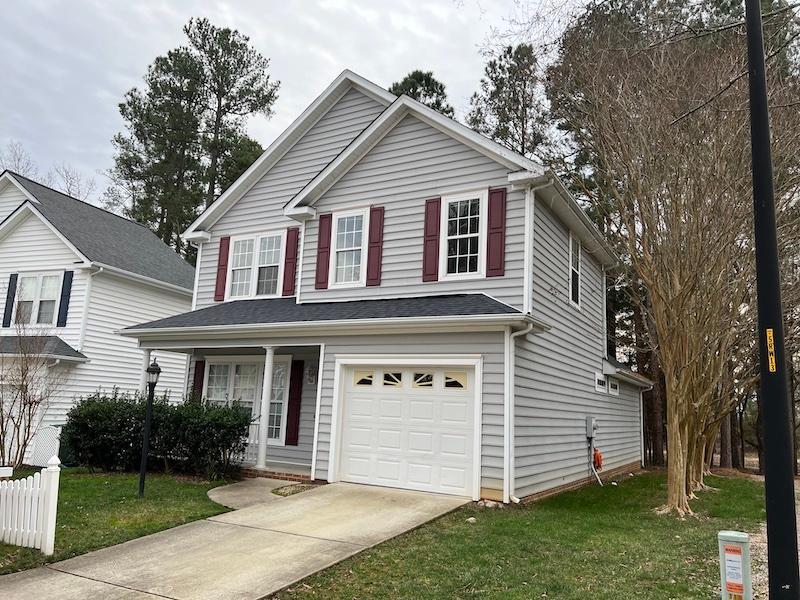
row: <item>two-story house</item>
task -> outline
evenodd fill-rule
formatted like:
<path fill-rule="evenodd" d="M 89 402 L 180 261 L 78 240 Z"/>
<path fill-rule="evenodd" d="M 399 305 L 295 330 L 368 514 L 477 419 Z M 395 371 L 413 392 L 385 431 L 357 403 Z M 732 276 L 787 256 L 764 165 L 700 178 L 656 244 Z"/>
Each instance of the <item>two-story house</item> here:
<path fill-rule="evenodd" d="M 596 438 L 609 470 L 635 469 L 641 462 L 641 390 L 650 384 L 606 357 L 604 270 L 616 260 L 604 239 L 552 172 L 408 97 L 397 97 L 352 72 L 344 71 L 265 152 L 184 234 L 199 250 L 192 312 L 131 327 L 122 334 L 136 338 L 143 348 L 185 352 L 191 357 L 189 379 L 194 390 L 214 402 L 237 401 L 251 408 L 255 418 L 246 459 L 263 471 L 327 481 L 347 481 L 509 501 L 584 482 L 591 476 L 586 417 L 595 417 L 599 426 Z"/>
<path fill-rule="evenodd" d="M 9 171 L 0 174 L 0 301 L 4 301 L 0 334 L 0 377 L 13 378 L 36 362 L 37 376 L 32 382 L 47 391 L 34 425 L 62 425 L 76 399 L 100 391 L 134 392 L 144 386 L 144 365 L 151 359 L 150 353 L 139 348 L 136 341 L 116 335 L 117 329 L 156 317 L 163 317 L 191 310 L 194 269 L 145 227 Z M 158 389 L 179 400 L 184 392 L 187 363 L 185 355 L 159 352 L 156 357 L 163 370 Z M 7 397 L 5 410 L 15 410 Z"/>

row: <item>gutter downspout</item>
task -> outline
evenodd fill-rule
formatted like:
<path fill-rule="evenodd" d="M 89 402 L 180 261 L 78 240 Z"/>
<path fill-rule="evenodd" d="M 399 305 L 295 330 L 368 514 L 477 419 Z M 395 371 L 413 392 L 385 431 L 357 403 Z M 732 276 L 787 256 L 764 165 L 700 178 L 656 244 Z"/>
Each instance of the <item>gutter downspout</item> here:
<path fill-rule="evenodd" d="M 104 267 L 100 266 L 97 271 L 89 272 L 86 288 L 84 300 L 83 312 L 82 316 L 77 350 L 83 353 L 88 318 L 93 278 L 104 271 Z"/>
<path fill-rule="evenodd" d="M 519 503 L 519 499 L 514 494 L 515 488 L 514 484 L 515 452 L 514 436 L 515 426 L 515 352 L 516 348 L 515 343 L 516 338 L 530 333 L 535 325 L 530 321 L 525 328 L 511 333 L 510 326 L 506 328 L 505 344 L 506 360 L 506 371 L 505 375 L 506 391 L 504 395 L 505 405 L 505 415 L 504 426 L 505 440 L 504 445 L 505 455 L 503 503 L 510 502 Z"/>

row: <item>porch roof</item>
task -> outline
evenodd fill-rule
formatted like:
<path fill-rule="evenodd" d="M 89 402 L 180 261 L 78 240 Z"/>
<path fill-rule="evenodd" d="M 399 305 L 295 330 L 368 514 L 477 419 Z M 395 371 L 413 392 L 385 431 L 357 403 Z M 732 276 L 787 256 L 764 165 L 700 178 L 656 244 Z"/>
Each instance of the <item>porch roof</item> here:
<path fill-rule="evenodd" d="M 50 335 L 44 336 L 0 336 L 0 355 L 9 356 L 32 355 L 73 362 L 87 362 L 88 358 L 83 354 L 69 345 L 59 337 Z"/>
<path fill-rule="evenodd" d="M 350 321 L 362 322 L 372 320 L 409 320 L 450 317 L 500 317 L 525 319 L 526 315 L 514 308 L 484 294 L 479 293 L 401 298 L 330 302 L 296 303 L 295 297 L 231 301 L 162 319 L 126 328 L 120 333 L 136 337 L 136 332 L 212 327 L 258 325 L 298 325 L 339 323 Z"/>

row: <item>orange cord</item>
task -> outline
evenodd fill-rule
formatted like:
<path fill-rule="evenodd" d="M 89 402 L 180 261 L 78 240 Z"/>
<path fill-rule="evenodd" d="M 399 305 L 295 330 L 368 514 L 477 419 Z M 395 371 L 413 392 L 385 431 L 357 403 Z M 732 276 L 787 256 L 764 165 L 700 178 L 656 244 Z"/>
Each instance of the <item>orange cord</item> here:
<path fill-rule="evenodd" d="M 595 470 L 600 471 L 603 467 L 603 456 L 601 452 L 596 448 L 594 450 L 593 461 Z"/>

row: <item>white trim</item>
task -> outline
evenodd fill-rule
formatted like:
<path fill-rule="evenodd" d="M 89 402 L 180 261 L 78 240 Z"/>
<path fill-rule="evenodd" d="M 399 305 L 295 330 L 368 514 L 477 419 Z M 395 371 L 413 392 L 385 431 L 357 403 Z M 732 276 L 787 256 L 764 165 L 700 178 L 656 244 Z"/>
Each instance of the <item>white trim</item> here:
<path fill-rule="evenodd" d="M 101 266 L 96 271 L 86 270 L 86 277 L 87 280 L 84 297 L 84 305 L 82 311 L 82 315 L 79 334 L 79 338 L 77 350 L 82 352 L 85 342 L 90 307 L 92 287 L 93 287 L 93 278 L 104 270 Z"/>
<path fill-rule="evenodd" d="M 197 252 L 194 283 L 192 295 L 192 302 L 191 309 L 192 311 L 196 310 L 198 295 L 200 273 L 202 266 L 202 253 L 203 243 L 197 243 Z"/>
<path fill-rule="evenodd" d="M 365 207 L 339 211 L 332 213 L 330 260 L 329 258 L 328 289 L 341 289 L 362 287 L 366 286 L 367 257 L 369 222 L 369 215 L 370 211 L 369 207 Z M 336 258 L 337 252 L 342 251 L 354 250 L 354 248 L 338 250 L 336 246 L 339 219 L 346 218 L 353 216 L 362 216 L 361 254 L 359 270 L 359 277 L 358 281 L 348 282 L 336 282 Z"/>
<path fill-rule="evenodd" d="M 302 286 L 304 251 L 306 232 L 306 223 L 304 220 L 300 225 L 298 245 L 299 243 L 298 256 L 297 258 L 298 262 L 296 271 L 295 294 L 295 302 L 300 305 L 301 301 L 301 292 Z"/>
<path fill-rule="evenodd" d="M 394 95 L 362 77 L 348 70 L 344 70 L 291 124 L 241 176 L 213 203 L 191 224 L 182 237 L 188 240 L 201 233 L 201 229 L 210 227 L 269 171 L 352 87 L 387 107 L 396 99 Z"/>
<path fill-rule="evenodd" d="M 39 205 L 39 201 L 16 179 L 11 171 L 5 170 L 0 177 L 0 182 L 5 180 L 7 184 L 11 184 L 15 185 L 24 196 L 30 201 Z M 0 187 L 0 191 L 2 191 L 8 186 Z"/>
<path fill-rule="evenodd" d="M 482 355 L 447 355 L 425 354 L 420 355 L 402 354 L 400 355 L 334 355 L 334 382 L 332 403 L 330 441 L 328 456 L 328 474 L 327 481 L 331 483 L 338 481 L 339 465 L 338 431 L 341 427 L 340 405 L 344 397 L 342 369 L 358 365 L 366 365 L 409 366 L 423 364 L 437 367 L 444 366 L 465 366 L 474 368 L 474 398 L 475 418 L 473 426 L 473 481 L 472 500 L 480 500 L 480 476 L 482 460 L 481 436 L 482 404 Z"/>
<path fill-rule="evenodd" d="M 317 388 L 313 438 L 312 446 L 311 477 L 312 481 L 316 479 L 316 466 L 318 446 L 319 426 L 319 421 L 321 406 L 323 369 L 325 354 L 325 343 L 319 344 L 319 358 L 318 365 Z"/>
<path fill-rule="evenodd" d="M 82 253 L 58 230 L 43 215 L 30 201 L 25 201 L 11 213 L 6 218 L 0 225 L 0 240 L 10 233 L 16 226 L 24 220 L 22 217 L 26 210 L 34 215 L 63 243 L 84 263 L 80 265 L 75 265 L 76 268 L 82 266 L 87 268 L 90 264 L 89 259 Z"/>
<path fill-rule="evenodd" d="M 640 466 L 643 467 L 645 466 L 644 438 L 644 409 L 643 405 L 644 403 L 643 394 L 644 390 L 640 388 L 639 391 L 639 413 L 640 435 Z"/>
<path fill-rule="evenodd" d="M 524 225 L 525 229 L 523 249 L 524 254 L 523 265 L 523 287 L 524 291 L 523 304 L 523 313 L 528 314 L 532 313 L 533 288 L 533 284 L 532 280 L 534 236 L 535 216 L 535 191 L 529 187 L 525 191 L 525 202 Z"/>
<path fill-rule="evenodd" d="M 99 262 L 93 261 L 87 266 L 100 268 L 99 269 L 104 272 L 134 281 L 150 285 L 186 296 L 192 296 L 192 290 L 187 288 L 135 273 Z"/>
<path fill-rule="evenodd" d="M 308 183 L 285 207 L 285 214 L 290 215 L 292 210 L 302 205 L 312 205 L 337 181 L 347 172 L 405 116 L 411 114 L 425 123 L 509 168 L 515 170 L 523 169 L 528 172 L 540 175 L 544 174 L 544 167 L 528 159 L 477 133 L 464 125 L 442 115 L 436 111 L 405 95 L 395 101 L 365 129 L 333 160 Z"/>
<path fill-rule="evenodd" d="M 602 333 L 602 346 L 601 351 L 605 359 L 608 359 L 608 333 L 607 310 L 607 299 L 608 287 L 607 283 L 606 266 L 601 264 L 601 298 L 602 302 L 601 311 Z"/>
<path fill-rule="evenodd" d="M 571 230 L 569 234 L 568 269 L 568 284 L 567 291 L 569 304 L 581 311 L 581 307 L 583 296 L 582 289 L 582 272 L 583 268 L 582 243 L 579 237 L 573 235 Z M 573 254 L 573 241 L 577 241 L 578 247 L 578 267 L 577 271 L 578 277 L 578 302 L 574 302 L 572 295 L 572 280 L 573 268 L 572 264 Z"/>
<path fill-rule="evenodd" d="M 513 450 L 511 443 L 511 432 L 513 425 L 511 412 L 512 396 L 511 392 L 512 378 L 511 369 L 512 355 L 511 334 L 510 327 L 506 326 L 504 333 L 504 360 L 503 383 L 503 399 L 504 403 L 503 418 L 503 497 L 502 499 L 504 503 L 509 503 L 511 494 L 511 465 Z"/>
<path fill-rule="evenodd" d="M 487 186 L 486 188 L 456 193 L 441 196 L 442 207 L 440 211 L 439 238 L 439 281 L 446 281 L 480 279 L 485 279 L 487 254 L 486 249 L 488 225 L 488 199 L 489 191 Z M 474 199 L 477 197 L 479 204 L 479 218 L 477 271 L 464 273 L 447 274 L 448 208 L 450 203 Z"/>
<path fill-rule="evenodd" d="M 286 229 L 278 229 L 254 233 L 231 236 L 228 251 L 228 257 L 224 301 L 246 300 L 253 299 L 269 299 L 282 297 L 282 288 L 285 260 Z M 276 290 L 275 294 L 256 294 L 259 265 L 258 257 L 260 252 L 259 248 L 261 240 L 270 237 L 280 237 Z M 232 297 L 230 291 L 232 286 L 233 256 L 235 243 L 249 240 L 253 240 L 252 261 L 250 267 L 241 267 L 236 270 L 250 268 L 249 292 L 247 295 Z"/>

